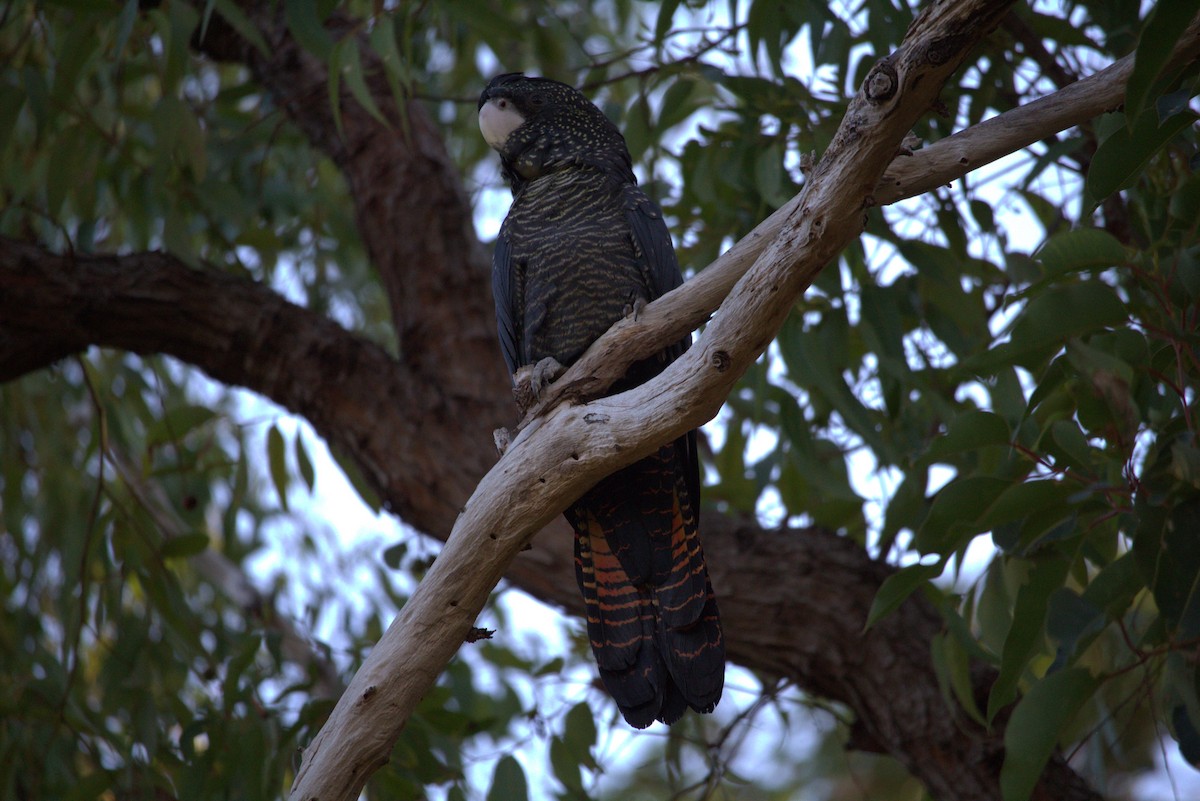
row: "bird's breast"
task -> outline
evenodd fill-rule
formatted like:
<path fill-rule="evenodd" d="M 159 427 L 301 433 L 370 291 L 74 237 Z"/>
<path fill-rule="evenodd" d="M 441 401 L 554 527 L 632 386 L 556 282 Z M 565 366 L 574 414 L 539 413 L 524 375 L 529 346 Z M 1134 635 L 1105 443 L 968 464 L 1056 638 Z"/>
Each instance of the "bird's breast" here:
<path fill-rule="evenodd" d="M 621 185 L 587 174 L 577 175 L 556 173 L 531 182 L 515 200 L 504 228 L 521 292 L 521 306 L 514 315 L 521 319 L 527 358 L 533 362 L 550 355 L 567 365 L 593 341 L 624 315 L 634 296 L 647 294 L 621 203 Z"/>

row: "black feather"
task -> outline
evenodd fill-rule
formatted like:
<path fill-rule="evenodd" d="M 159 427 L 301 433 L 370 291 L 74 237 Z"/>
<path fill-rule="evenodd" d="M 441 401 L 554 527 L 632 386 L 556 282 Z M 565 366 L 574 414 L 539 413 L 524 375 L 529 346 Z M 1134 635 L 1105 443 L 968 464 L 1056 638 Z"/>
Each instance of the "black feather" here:
<path fill-rule="evenodd" d="M 496 243 L 492 275 L 501 350 L 511 373 L 550 357 L 567 366 L 624 314 L 683 284 L 663 212 L 637 185 L 623 136 L 601 111 L 574 88 L 548 79 L 509 73 L 494 78 L 480 96 L 480 108 L 493 101 L 502 114 L 515 110 L 521 123 L 496 147 L 515 198 Z M 688 706 L 704 713 L 713 710 L 723 688 L 724 650 L 717 610 L 696 530 L 700 485 L 695 431 L 659 448 L 656 453 L 601 480 L 565 512 L 576 533 L 577 575 L 587 608 L 588 630 L 602 679 L 631 725 L 642 728 L 656 719 L 673 723 Z M 635 365 L 610 391 L 619 392 L 649 380 L 687 349 L 691 337 L 687 337 Z"/>

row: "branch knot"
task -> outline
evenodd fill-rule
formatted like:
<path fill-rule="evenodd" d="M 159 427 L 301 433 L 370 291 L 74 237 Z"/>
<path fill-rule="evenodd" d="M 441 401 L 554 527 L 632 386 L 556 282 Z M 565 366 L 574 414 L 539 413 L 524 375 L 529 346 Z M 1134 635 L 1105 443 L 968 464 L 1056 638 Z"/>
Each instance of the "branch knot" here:
<path fill-rule="evenodd" d="M 964 37 L 960 35 L 947 35 L 934 40 L 930 43 L 925 52 L 925 59 L 934 66 L 939 66 L 945 63 L 951 58 L 960 53 L 964 45 Z"/>
<path fill-rule="evenodd" d="M 881 60 L 876 64 L 864 82 L 863 89 L 864 96 L 868 101 L 878 104 L 888 101 L 897 93 L 899 85 L 899 78 L 891 57 Z"/>

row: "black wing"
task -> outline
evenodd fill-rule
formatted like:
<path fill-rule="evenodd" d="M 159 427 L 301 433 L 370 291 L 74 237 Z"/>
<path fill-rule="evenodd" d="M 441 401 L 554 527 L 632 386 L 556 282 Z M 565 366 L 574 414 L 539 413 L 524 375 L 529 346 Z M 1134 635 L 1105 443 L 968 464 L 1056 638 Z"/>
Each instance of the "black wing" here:
<path fill-rule="evenodd" d="M 625 188 L 624 207 L 634 244 L 643 260 L 651 294 L 650 300 L 654 300 L 673 289 L 681 285 L 683 281 L 668 230 L 659 207 L 637 185 L 630 185 Z"/>
<path fill-rule="evenodd" d="M 661 209 L 636 184 L 626 187 L 624 204 L 633 242 L 643 261 L 652 301 L 683 284 L 683 279 Z M 697 432 L 693 430 L 676 440 L 675 445 L 685 469 L 685 479 L 693 503 L 698 511 L 700 483 Z M 677 359 L 692 343 L 689 335 L 667 349 L 664 353 L 667 362 Z"/>
<path fill-rule="evenodd" d="M 519 343 L 516 331 L 516 291 L 509 244 L 502 230 L 495 243 L 492 280 L 500 346 L 510 374 L 514 374 L 520 365 L 519 354 Z"/>

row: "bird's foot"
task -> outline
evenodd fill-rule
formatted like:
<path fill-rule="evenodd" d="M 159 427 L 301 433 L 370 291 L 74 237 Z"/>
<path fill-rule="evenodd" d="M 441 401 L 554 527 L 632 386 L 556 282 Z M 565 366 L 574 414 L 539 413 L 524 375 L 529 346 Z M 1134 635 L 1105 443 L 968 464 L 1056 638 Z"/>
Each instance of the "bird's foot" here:
<path fill-rule="evenodd" d="M 639 319 L 641 313 L 647 305 L 647 300 L 643 297 L 634 295 L 624 307 L 624 317 L 632 317 L 635 322 Z"/>
<path fill-rule="evenodd" d="M 539 400 L 544 389 L 548 386 L 564 372 L 565 368 L 553 357 L 546 357 L 534 364 L 521 367 L 513 376 L 514 385 L 513 392 L 522 415 Z"/>
<path fill-rule="evenodd" d="M 494 430 L 493 433 L 494 442 L 499 455 L 503 456 L 511 444 L 516 433 L 510 429 L 503 427 Z"/>

